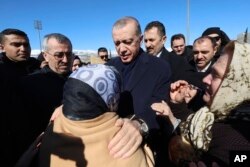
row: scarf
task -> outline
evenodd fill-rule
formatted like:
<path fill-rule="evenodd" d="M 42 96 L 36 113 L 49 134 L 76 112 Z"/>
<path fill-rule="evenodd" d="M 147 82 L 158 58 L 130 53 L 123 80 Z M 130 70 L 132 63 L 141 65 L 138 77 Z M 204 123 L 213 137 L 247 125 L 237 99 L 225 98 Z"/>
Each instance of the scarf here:
<path fill-rule="evenodd" d="M 193 146 L 195 150 L 208 151 L 210 142 L 212 138 L 211 129 L 213 125 L 214 121 L 220 121 L 226 119 L 231 113 L 231 111 L 239 106 L 244 102 L 250 100 L 250 44 L 244 43 L 235 42 L 235 47 L 232 60 L 230 64 L 228 69 L 228 73 L 226 73 L 224 78 L 215 96 L 214 97 L 210 108 L 206 107 L 202 108 L 194 114 L 190 115 L 185 122 L 181 123 L 180 128 L 183 139 L 189 142 Z"/>

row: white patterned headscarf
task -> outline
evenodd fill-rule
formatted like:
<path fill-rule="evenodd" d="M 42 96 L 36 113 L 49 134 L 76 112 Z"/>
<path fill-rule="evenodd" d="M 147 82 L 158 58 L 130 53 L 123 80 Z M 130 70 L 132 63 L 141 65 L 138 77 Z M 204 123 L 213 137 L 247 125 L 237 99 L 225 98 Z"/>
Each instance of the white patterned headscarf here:
<path fill-rule="evenodd" d="M 76 72 L 71 74 L 68 78 L 74 78 L 84 82 L 93 88 L 102 98 L 110 110 L 111 111 L 116 111 L 118 102 L 119 101 L 120 91 L 120 84 L 117 77 L 119 75 L 117 71 L 112 67 L 101 64 L 89 64 L 91 65 L 84 66 L 76 71 Z"/>
<path fill-rule="evenodd" d="M 68 80 L 65 84 L 64 88 L 63 101 L 63 112 L 67 117 L 71 119 L 76 120 L 90 119 L 100 115 L 105 112 L 115 112 L 117 111 L 120 95 L 120 90 L 121 84 L 120 75 L 114 67 L 101 64 L 92 64 L 85 66 L 81 67 L 75 71 L 70 75 Z"/>
<path fill-rule="evenodd" d="M 206 107 L 202 108 L 194 114 L 190 115 L 185 122 L 181 123 L 180 127 L 183 140 L 187 141 L 193 145 L 196 150 L 200 150 L 207 151 L 209 147 L 210 142 L 212 138 L 211 129 L 215 120 L 223 120 L 229 115 L 231 111 L 244 102 L 250 100 L 250 44 L 244 43 L 243 44 L 235 41 L 235 47 L 231 63 L 230 63 L 228 72 L 226 74 L 215 96 L 214 97 L 210 108 Z"/>

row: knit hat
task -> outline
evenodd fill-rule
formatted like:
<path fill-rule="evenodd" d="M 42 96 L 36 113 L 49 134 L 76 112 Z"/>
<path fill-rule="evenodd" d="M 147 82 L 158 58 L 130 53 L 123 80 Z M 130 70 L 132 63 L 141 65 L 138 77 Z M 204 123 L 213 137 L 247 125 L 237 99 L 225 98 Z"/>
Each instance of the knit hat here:
<path fill-rule="evenodd" d="M 120 77 L 117 71 L 114 67 L 108 66 L 101 64 L 94 64 L 81 67 L 70 75 L 68 81 L 65 83 L 63 97 L 63 114 L 68 118 L 72 120 L 80 120 L 91 119 L 96 117 L 108 111 L 115 112 L 117 109 L 120 96 L 120 88 L 121 82 Z"/>

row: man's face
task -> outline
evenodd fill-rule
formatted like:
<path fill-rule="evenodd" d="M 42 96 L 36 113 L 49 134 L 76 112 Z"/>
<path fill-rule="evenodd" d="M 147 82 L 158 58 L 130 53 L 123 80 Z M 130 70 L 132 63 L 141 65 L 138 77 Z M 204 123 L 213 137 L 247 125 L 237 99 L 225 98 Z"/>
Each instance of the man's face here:
<path fill-rule="evenodd" d="M 115 46 L 117 52 L 121 59 L 123 63 L 130 63 L 138 54 L 140 49 L 140 45 L 142 37 L 136 34 L 136 26 L 134 22 L 128 22 L 124 27 L 114 28 L 113 29 L 112 33 Z"/>
<path fill-rule="evenodd" d="M 46 61 L 47 61 L 50 68 L 51 69 L 55 72 L 59 74 L 63 74 L 68 73 L 70 69 L 70 65 L 72 58 L 72 50 L 71 46 L 67 43 L 59 43 L 56 39 L 52 38 L 51 37 L 48 41 L 48 50 L 44 52 L 44 57 Z"/>
<path fill-rule="evenodd" d="M 98 54 L 98 55 L 102 60 L 107 61 L 108 59 L 108 52 L 104 51 L 100 51 Z"/>
<path fill-rule="evenodd" d="M 31 51 L 31 49 L 29 41 L 27 38 L 17 35 L 12 34 L 10 35 L 5 35 L 5 39 L 1 47 L 2 52 L 5 52 L 6 56 L 11 60 L 15 62 L 25 61 L 26 60 L 30 57 Z"/>
<path fill-rule="evenodd" d="M 161 51 L 164 46 L 166 40 L 166 36 L 162 36 L 158 33 L 158 29 L 155 27 L 152 28 L 144 32 L 144 42 L 147 53 L 148 53 L 155 56 L 159 53 L 161 52 Z"/>
<path fill-rule="evenodd" d="M 173 40 L 172 44 L 172 48 L 174 52 L 178 55 L 180 55 L 184 53 L 185 49 L 185 43 L 183 38 L 179 38 L 181 39 L 177 39 Z"/>
<path fill-rule="evenodd" d="M 196 41 L 193 46 L 194 59 L 197 67 L 198 68 L 201 70 L 205 68 L 209 63 L 215 54 L 216 50 L 213 46 L 211 41 L 210 40 L 205 38 L 203 41 Z"/>
<path fill-rule="evenodd" d="M 203 80 L 203 81 L 206 85 L 206 90 L 204 96 L 203 94 L 203 99 L 207 104 L 209 106 L 211 105 L 212 101 L 220 86 L 223 80 L 224 76 L 226 72 L 227 66 L 229 60 L 228 55 L 227 53 L 223 53 L 225 54 L 219 57 L 219 58 L 212 67 L 211 73 L 207 75 Z"/>

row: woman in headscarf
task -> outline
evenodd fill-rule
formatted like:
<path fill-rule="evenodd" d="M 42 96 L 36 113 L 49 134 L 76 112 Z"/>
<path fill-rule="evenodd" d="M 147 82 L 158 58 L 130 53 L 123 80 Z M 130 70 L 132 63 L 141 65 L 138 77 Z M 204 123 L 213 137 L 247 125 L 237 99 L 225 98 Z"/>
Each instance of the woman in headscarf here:
<path fill-rule="evenodd" d="M 110 155 L 108 147 L 108 143 L 120 128 L 115 125 L 118 116 L 116 113 L 120 96 L 120 91 L 121 81 L 118 72 L 112 67 L 99 64 L 81 67 L 70 75 L 69 79 L 65 84 L 64 89 L 62 107 L 58 108 L 62 112 L 46 130 L 43 138 L 39 153 L 39 166 L 44 167 L 48 166 L 55 167 L 61 166 L 96 167 L 102 166 L 117 167 L 126 167 L 130 166 L 145 167 L 154 165 L 149 160 L 153 160 L 147 158 L 152 157 L 151 152 L 145 152 L 141 147 L 130 157 L 122 159 L 117 159 Z"/>
<path fill-rule="evenodd" d="M 76 70 L 82 66 L 83 64 L 80 58 L 78 57 L 80 56 L 74 55 L 72 59 L 72 65 L 71 70 L 72 72 Z"/>
<path fill-rule="evenodd" d="M 186 121 L 181 122 L 179 128 L 180 131 L 179 136 L 174 136 L 169 144 L 170 157 L 177 166 L 192 161 L 196 162 L 200 160 L 204 161 L 210 167 L 212 162 L 217 162 L 221 166 L 229 166 L 230 162 L 230 154 L 234 156 L 234 151 L 250 151 L 250 134 L 248 128 L 250 125 L 250 45 L 246 43 L 240 43 L 236 41 L 233 41 L 226 45 L 222 54 L 215 64 L 213 65 L 211 73 L 204 78 L 203 82 L 208 86 L 203 97 L 203 98 L 207 105 L 193 114 L 189 115 Z M 161 108 L 156 112 L 163 111 L 161 115 L 167 115 L 169 112 L 169 108 L 161 104 Z"/>

